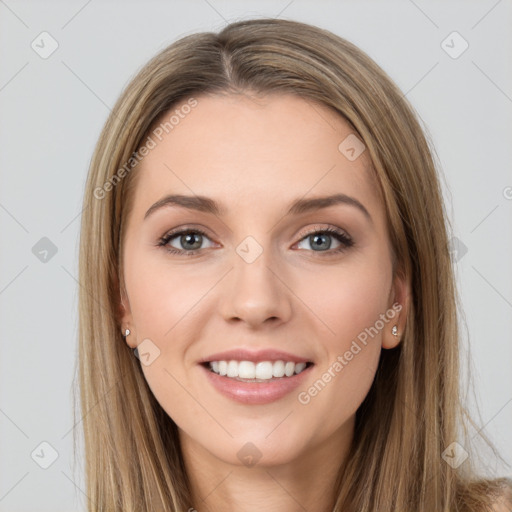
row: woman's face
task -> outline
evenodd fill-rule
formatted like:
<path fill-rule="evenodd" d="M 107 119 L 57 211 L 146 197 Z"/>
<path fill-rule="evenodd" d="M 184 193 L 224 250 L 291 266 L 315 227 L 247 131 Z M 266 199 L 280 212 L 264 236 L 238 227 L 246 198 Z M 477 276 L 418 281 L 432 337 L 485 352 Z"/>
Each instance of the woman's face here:
<path fill-rule="evenodd" d="M 291 95 L 272 95 L 262 99 L 234 96 L 197 96 L 194 108 L 175 107 L 179 115 L 152 133 L 148 152 L 134 172 L 139 173 L 123 246 L 124 269 L 123 326 L 131 329 L 126 343 L 138 350 L 144 375 L 158 402 L 179 427 L 182 446 L 233 464 L 283 464 L 322 449 L 329 453 L 347 446 L 351 439 L 354 418 L 373 381 L 382 347 L 391 349 L 399 340 L 390 331 L 396 323 L 401 334 L 405 314 L 394 303 L 404 304 L 406 292 L 403 282 L 393 279 L 391 250 L 383 205 L 371 173 L 369 155 L 346 122 L 326 107 Z"/>

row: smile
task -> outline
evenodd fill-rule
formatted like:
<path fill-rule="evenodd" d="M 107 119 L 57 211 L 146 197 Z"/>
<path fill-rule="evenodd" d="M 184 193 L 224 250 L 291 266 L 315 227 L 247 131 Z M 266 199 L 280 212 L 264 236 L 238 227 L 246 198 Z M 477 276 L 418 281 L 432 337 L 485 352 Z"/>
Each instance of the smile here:
<path fill-rule="evenodd" d="M 293 397 L 293 392 L 306 381 L 315 365 L 310 362 L 296 362 L 282 360 L 253 362 L 245 360 L 221 360 L 202 362 L 199 367 L 203 372 L 207 382 L 219 393 L 226 398 L 245 405 L 260 405 L 269 404 L 288 397 Z"/>
<path fill-rule="evenodd" d="M 282 378 L 288 378 L 301 373 L 311 363 L 287 361 L 280 360 L 274 361 L 264 361 L 256 362 L 244 360 L 240 361 L 232 360 L 221 360 L 217 361 L 212 361 L 208 363 L 210 370 L 218 375 L 246 382 L 264 382 L 275 379 Z"/>

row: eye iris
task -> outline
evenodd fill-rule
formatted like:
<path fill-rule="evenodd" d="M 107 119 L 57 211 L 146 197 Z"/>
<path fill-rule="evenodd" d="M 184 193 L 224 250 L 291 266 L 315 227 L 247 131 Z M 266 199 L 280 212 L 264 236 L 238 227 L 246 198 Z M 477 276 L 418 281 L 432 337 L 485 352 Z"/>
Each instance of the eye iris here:
<path fill-rule="evenodd" d="M 190 249 L 194 250 L 200 248 L 202 240 L 202 236 L 200 234 L 196 233 L 188 233 L 190 234 L 182 235 L 180 238 L 180 242 L 184 248 Z M 194 246 L 194 236 L 196 239 L 195 246 L 193 247 L 187 247 L 187 243 L 192 243 Z"/>
<path fill-rule="evenodd" d="M 315 247 L 322 249 L 329 249 L 331 245 L 330 236 L 326 234 L 315 234 L 310 236 L 310 240 L 312 248 L 313 247 L 317 246 Z M 316 245 L 319 240 L 320 244 L 321 245 Z"/>

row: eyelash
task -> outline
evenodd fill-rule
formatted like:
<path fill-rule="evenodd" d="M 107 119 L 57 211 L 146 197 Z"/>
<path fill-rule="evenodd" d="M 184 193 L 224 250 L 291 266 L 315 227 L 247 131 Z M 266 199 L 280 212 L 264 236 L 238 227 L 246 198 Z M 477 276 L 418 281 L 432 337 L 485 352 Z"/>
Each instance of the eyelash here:
<path fill-rule="evenodd" d="M 351 237 L 341 231 L 340 230 L 328 227 L 329 228 L 316 228 L 304 234 L 298 243 L 310 236 L 316 234 L 328 234 L 340 242 L 340 247 L 331 250 L 323 251 L 314 251 L 310 250 L 310 252 L 323 253 L 327 256 L 333 256 L 338 254 L 353 246 L 354 242 Z M 159 239 L 157 246 L 162 247 L 168 252 L 172 254 L 191 256 L 195 255 L 203 249 L 199 249 L 187 251 L 174 248 L 167 245 L 172 239 L 185 234 L 197 234 L 209 238 L 207 234 L 203 230 L 195 228 L 186 228 L 176 231 L 171 231 Z"/>

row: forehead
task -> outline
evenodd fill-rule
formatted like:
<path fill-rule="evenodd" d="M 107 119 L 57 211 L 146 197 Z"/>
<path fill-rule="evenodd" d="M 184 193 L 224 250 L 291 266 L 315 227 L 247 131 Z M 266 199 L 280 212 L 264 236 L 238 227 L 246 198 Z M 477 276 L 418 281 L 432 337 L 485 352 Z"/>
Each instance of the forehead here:
<path fill-rule="evenodd" d="M 299 197 L 331 194 L 337 192 L 355 196 L 366 205 L 372 216 L 378 216 L 382 207 L 368 151 L 353 159 L 354 151 L 348 152 L 355 143 L 356 152 L 365 146 L 355 138 L 354 130 L 341 116 L 325 105 L 293 95 L 274 94 L 263 97 L 240 95 L 203 95 L 195 97 L 195 106 L 188 108 L 183 107 L 192 103 L 185 101 L 176 105 L 160 119 L 149 135 L 152 148 L 139 164 L 134 208 L 148 207 L 165 194 L 176 193 L 208 196 L 237 208 L 278 205 L 286 204 Z"/>

